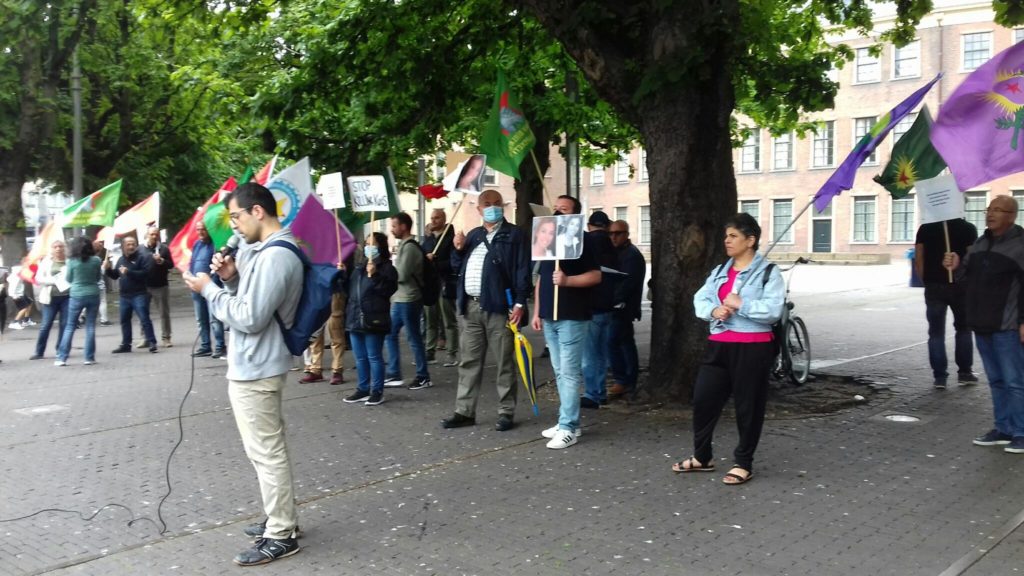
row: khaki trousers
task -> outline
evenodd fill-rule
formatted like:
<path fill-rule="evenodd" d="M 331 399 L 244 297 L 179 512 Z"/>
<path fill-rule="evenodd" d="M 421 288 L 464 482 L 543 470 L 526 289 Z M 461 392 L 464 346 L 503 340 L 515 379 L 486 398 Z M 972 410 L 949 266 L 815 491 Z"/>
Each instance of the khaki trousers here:
<path fill-rule="evenodd" d="M 326 331 L 330 334 L 332 357 L 332 371 L 339 374 L 343 372 L 343 356 L 345 348 L 345 310 L 347 299 L 344 293 L 336 293 L 332 296 L 331 309 L 331 315 L 326 325 Z M 322 330 L 309 346 L 310 358 L 307 370 L 318 374 L 322 373 L 323 366 L 324 338 L 324 331 Z"/>
<path fill-rule="evenodd" d="M 466 314 L 460 318 L 460 354 L 459 379 L 455 411 L 463 416 L 475 417 L 476 407 L 483 376 L 485 360 L 488 349 L 492 349 L 497 367 L 496 384 L 499 400 L 499 414 L 514 415 L 516 405 L 517 391 L 515 376 L 514 339 L 508 326 L 506 314 L 493 314 L 482 310 L 477 302 L 468 300 L 466 310 Z"/>
<path fill-rule="evenodd" d="M 286 376 L 282 375 L 251 381 L 229 381 L 229 399 L 244 448 L 257 473 L 264 511 L 267 517 L 267 522 L 264 537 L 276 539 L 291 538 L 298 524 L 292 470 L 288 456 L 285 438 L 285 425 L 282 414 L 282 397 Z"/>
<path fill-rule="evenodd" d="M 436 305 L 424 307 L 426 319 L 426 327 L 425 344 L 428 358 L 434 358 L 439 336 L 443 336 L 446 341 L 447 359 L 455 359 L 459 348 L 459 339 L 457 319 L 454 306 L 454 300 L 441 297 Z"/>

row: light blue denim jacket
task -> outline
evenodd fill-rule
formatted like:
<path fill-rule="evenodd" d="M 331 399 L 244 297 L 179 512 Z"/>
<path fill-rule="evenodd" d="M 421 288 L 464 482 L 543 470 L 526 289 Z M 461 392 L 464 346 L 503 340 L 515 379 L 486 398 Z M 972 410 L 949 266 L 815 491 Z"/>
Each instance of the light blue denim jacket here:
<path fill-rule="evenodd" d="M 742 303 L 742 307 L 725 322 L 712 318 L 711 314 L 722 302 L 718 295 L 719 290 L 728 278 L 728 273 L 733 263 L 732 258 L 724 264 L 713 269 L 701 289 L 696 292 L 693 300 L 696 317 L 710 322 L 710 333 L 715 334 L 727 331 L 748 333 L 770 331 L 772 325 L 782 317 L 785 295 L 785 284 L 778 266 L 772 267 L 768 281 L 764 282 L 764 270 L 769 264 L 761 254 L 756 254 L 752 264 L 739 273 L 736 282 L 741 283 L 739 293 Z"/>

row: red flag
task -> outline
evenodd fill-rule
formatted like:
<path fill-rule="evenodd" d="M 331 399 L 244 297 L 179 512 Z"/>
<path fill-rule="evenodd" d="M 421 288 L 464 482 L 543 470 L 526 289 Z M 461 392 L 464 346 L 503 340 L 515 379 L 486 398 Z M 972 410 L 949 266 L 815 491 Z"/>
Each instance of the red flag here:
<path fill-rule="evenodd" d="M 276 154 L 266 165 L 257 172 L 252 180 L 261 185 L 265 185 L 272 177 L 277 158 Z"/>
<path fill-rule="evenodd" d="M 22 267 L 19 276 L 25 281 L 36 285 L 35 277 L 40 261 L 48 255 L 53 242 L 64 239 L 63 229 L 57 224 L 55 220 L 51 220 L 43 228 L 37 236 L 31 250 L 23 259 L 21 263 Z"/>
<path fill-rule="evenodd" d="M 230 177 L 193 215 L 179 231 L 171 241 L 169 247 L 173 261 L 178 269 L 183 272 L 188 270 L 190 263 L 193 243 L 198 239 L 198 234 L 195 230 L 195 224 L 197 220 L 201 220 L 207 208 L 217 202 L 236 188 L 237 184 L 234 177 Z"/>
<path fill-rule="evenodd" d="M 432 199 L 439 199 L 447 196 L 448 191 L 444 190 L 443 185 L 439 184 L 427 184 L 419 186 L 418 190 L 425 198 Z"/>

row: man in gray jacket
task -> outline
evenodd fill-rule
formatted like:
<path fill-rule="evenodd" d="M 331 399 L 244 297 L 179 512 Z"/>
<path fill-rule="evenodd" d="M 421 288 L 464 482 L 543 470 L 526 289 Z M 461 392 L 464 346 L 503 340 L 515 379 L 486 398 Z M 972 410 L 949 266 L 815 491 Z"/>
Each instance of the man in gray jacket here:
<path fill-rule="evenodd" d="M 270 191 L 254 182 L 242 185 L 227 198 L 227 206 L 232 227 L 244 240 L 235 256 L 216 253 L 210 268 L 224 281 L 224 288 L 218 287 L 207 274 L 183 275 L 190 289 L 206 298 L 211 313 L 231 328 L 227 373 L 230 402 L 246 453 L 257 472 L 266 520 L 245 529 L 246 534 L 257 538 L 255 545 L 235 557 L 234 562 L 244 566 L 268 563 L 299 551 L 296 539 L 298 527 L 293 478 L 286 445 L 282 406 L 283 389 L 292 359 L 274 315 L 278 314 L 287 327 L 292 324 L 302 290 L 303 268 L 301 261 L 286 247 L 268 245 L 275 241 L 295 242 L 290 230 L 282 228 L 277 216 L 276 203 Z"/>

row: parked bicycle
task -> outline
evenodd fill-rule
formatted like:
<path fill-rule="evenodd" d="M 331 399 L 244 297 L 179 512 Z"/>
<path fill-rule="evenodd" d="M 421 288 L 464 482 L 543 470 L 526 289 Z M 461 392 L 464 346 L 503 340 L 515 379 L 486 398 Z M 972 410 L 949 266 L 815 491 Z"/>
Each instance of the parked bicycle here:
<path fill-rule="evenodd" d="M 793 312 L 795 305 L 789 298 L 791 275 L 786 284 L 785 304 L 782 317 L 772 330 L 779 341 L 779 353 L 776 359 L 773 373 L 778 378 L 788 377 L 794 384 L 802 384 L 806 382 L 810 373 L 811 355 L 811 346 L 807 329 L 803 320 Z M 788 271 L 800 264 L 810 263 L 809 259 L 800 257 L 791 265 L 785 268 L 780 266 L 780 271 Z"/>

